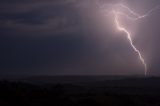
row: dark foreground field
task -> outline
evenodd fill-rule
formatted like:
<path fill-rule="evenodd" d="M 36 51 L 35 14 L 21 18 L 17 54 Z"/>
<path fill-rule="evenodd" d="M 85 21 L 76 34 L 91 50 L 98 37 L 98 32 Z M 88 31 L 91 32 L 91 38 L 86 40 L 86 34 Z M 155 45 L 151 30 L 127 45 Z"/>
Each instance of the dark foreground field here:
<path fill-rule="evenodd" d="M 44 77 L 40 76 L 42 77 L 32 77 L 13 80 L 1 80 L 0 83 L 0 106 L 160 106 L 160 78 L 150 77 L 152 78 L 146 78 L 136 77 L 138 78 L 130 77 L 109 77 L 101 76 L 97 77 L 93 76 L 70 76 L 66 77 L 62 76 L 52 77 Z"/>

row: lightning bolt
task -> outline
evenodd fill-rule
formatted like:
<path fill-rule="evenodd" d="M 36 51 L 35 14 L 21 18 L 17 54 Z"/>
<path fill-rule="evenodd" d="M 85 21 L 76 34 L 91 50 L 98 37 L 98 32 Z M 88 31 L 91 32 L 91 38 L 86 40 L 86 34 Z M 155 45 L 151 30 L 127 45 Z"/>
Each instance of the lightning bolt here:
<path fill-rule="evenodd" d="M 122 12 L 116 12 L 119 14 L 126 16 L 128 19 L 135 20 L 135 21 L 140 19 L 145 18 L 151 14 L 155 11 L 159 9 L 160 9 L 160 5 L 156 6 L 157 7 L 153 8 L 143 15 L 141 15 L 135 12 L 128 7 L 122 4 L 117 4 L 117 6 L 119 6 L 129 11 L 131 14 L 135 16 L 135 18 L 133 18 L 126 14 Z"/>
<path fill-rule="evenodd" d="M 133 43 L 133 41 L 131 37 L 131 35 L 129 31 L 126 30 L 128 29 L 126 29 L 120 25 L 120 23 L 118 19 L 118 13 L 114 11 L 113 12 L 115 16 L 115 23 L 117 27 L 117 29 L 126 33 L 127 35 L 128 41 L 129 39 L 130 44 L 136 53 L 138 54 L 139 58 L 144 66 L 145 70 L 145 77 L 147 74 L 147 65 L 144 60 L 141 54 L 141 53 L 136 47 Z"/>
<path fill-rule="evenodd" d="M 114 15 L 114 21 L 116 26 L 118 30 L 123 32 L 126 33 L 127 37 L 128 41 L 129 39 L 130 44 L 133 49 L 138 55 L 141 62 L 144 66 L 144 74 L 146 77 L 147 73 L 147 65 L 140 51 L 141 50 L 138 50 L 136 46 L 133 44 L 133 40 L 132 39 L 131 34 L 126 28 L 121 25 L 119 18 L 119 16 L 122 16 L 120 15 L 124 16 L 133 21 L 135 21 L 145 18 L 151 14 L 153 14 L 151 13 L 159 9 L 160 9 L 160 5 L 156 6 L 155 8 L 151 9 L 146 13 L 144 15 L 140 15 L 137 13 L 133 11 L 128 7 L 122 4 L 116 4 L 113 6 L 117 6 L 122 8 L 128 11 L 129 13 L 129 14 L 127 14 L 123 12 L 116 9 L 112 9 L 112 11 L 111 11 Z M 129 15 L 130 13 L 132 15 L 132 17 Z"/>

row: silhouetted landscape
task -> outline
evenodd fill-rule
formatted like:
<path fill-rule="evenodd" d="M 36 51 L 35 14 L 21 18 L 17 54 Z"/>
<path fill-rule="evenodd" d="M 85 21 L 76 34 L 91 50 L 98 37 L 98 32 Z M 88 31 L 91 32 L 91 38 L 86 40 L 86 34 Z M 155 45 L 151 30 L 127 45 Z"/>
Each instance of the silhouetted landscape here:
<path fill-rule="evenodd" d="M 11 106 L 15 105 L 15 106 L 19 105 L 24 106 L 80 106 L 122 106 L 160 106 L 160 78 L 156 77 L 135 77 L 113 76 L 33 76 L 31 77 L 17 78 L 9 79 L 1 79 L 0 84 L 0 102 L 1 106 Z"/>

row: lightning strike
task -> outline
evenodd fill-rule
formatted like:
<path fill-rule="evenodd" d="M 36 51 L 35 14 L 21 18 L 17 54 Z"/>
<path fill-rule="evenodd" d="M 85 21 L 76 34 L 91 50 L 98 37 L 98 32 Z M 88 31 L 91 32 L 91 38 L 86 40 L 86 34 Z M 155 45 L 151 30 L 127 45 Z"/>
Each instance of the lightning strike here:
<path fill-rule="evenodd" d="M 133 43 L 130 32 L 128 31 L 126 30 L 128 29 L 126 29 L 120 25 L 118 18 L 118 14 L 114 11 L 113 12 L 115 16 L 115 22 L 118 30 L 125 32 L 127 35 L 128 41 L 129 39 L 130 44 L 134 50 L 138 55 L 141 61 L 144 66 L 145 70 L 145 77 L 147 74 L 147 65 L 144 60 L 140 52 Z"/>
<path fill-rule="evenodd" d="M 144 66 L 144 74 L 146 77 L 147 73 L 147 65 L 141 53 L 133 43 L 133 41 L 131 37 L 131 33 L 124 27 L 121 25 L 119 18 L 119 16 L 122 16 L 120 15 L 124 16 L 129 19 L 133 21 L 135 21 L 145 18 L 151 14 L 153 12 L 159 9 L 160 9 L 160 5 L 159 5 L 154 8 L 150 10 L 146 13 L 144 15 L 140 15 L 137 13 L 133 11 L 128 7 L 122 4 L 116 4 L 111 6 L 114 6 L 112 7 L 116 6 L 120 7 L 128 11 L 129 14 L 123 12 L 119 10 L 112 8 L 112 10 L 110 12 L 114 14 L 114 21 L 116 26 L 118 30 L 123 32 L 126 33 L 127 37 L 128 41 L 129 39 L 130 44 L 133 49 L 138 55 L 141 62 Z M 131 15 L 133 16 L 130 16 Z"/>
<path fill-rule="evenodd" d="M 123 15 L 132 20 L 136 20 L 134 21 L 147 17 L 148 16 L 153 12 L 159 9 L 160 9 L 160 5 L 159 5 L 154 8 L 150 10 L 146 13 L 143 15 L 141 15 L 133 11 L 128 7 L 122 4 L 117 4 L 117 6 L 119 6 L 127 10 L 133 15 L 135 16 L 135 18 L 129 17 L 127 14 L 120 12 L 117 13 Z"/>

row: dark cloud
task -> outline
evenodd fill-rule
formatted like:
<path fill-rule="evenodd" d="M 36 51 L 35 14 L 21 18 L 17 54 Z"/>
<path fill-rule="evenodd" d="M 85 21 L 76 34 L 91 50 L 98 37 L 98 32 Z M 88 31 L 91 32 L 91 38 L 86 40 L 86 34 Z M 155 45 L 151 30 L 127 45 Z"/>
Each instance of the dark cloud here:
<path fill-rule="evenodd" d="M 38 73 L 47 74 L 143 74 L 143 67 L 138 58 L 137 55 L 130 46 L 128 42 L 124 33 L 117 32 L 114 25 L 112 18 L 106 17 L 102 11 L 100 10 L 99 6 L 108 3 L 113 3 L 120 2 L 117 0 L 99 0 L 99 2 L 96 0 L 0 0 L 0 51 L 0 74 L 8 74 L 12 73 L 21 74 L 25 73 L 32 74 L 40 74 Z M 134 43 L 142 52 L 147 62 L 151 74 L 159 73 L 159 49 L 159 15 L 157 10 L 153 15 L 137 22 L 138 24 L 136 30 L 133 37 Z M 137 0 L 135 1 L 127 0 L 123 2 L 138 10 L 139 13 L 143 13 L 154 6 L 159 2 L 155 0 L 152 2 L 148 0 L 144 3 L 143 0 L 140 2 Z"/>
<path fill-rule="evenodd" d="M 34 35 L 38 35 L 40 33 L 38 32 L 43 33 L 46 35 L 46 33 L 52 33 L 54 34 L 55 32 L 60 33 L 66 33 L 71 31 L 73 27 L 73 30 L 77 30 L 75 28 L 78 30 L 79 25 L 76 24 L 80 22 L 79 21 L 77 11 L 75 11 L 74 5 L 70 5 L 76 1 L 72 0 L 65 0 L 67 1 L 61 0 L 59 1 L 57 0 L 52 1 L 50 0 L 43 1 L 45 0 L 38 1 L 34 1 L 30 0 L 28 1 L 20 1 L 22 2 L 17 1 L 13 2 L 1 1 L 2 3 L 0 14 L 1 15 L 0 20 L 1 25 L 2 29 L 14 30 L 14 32 L 18 32 L 21 37 L 24 32 L 32 32 L 37 33 Z M 33 34 L 29 34 L 32 36 L 33 36 Z M 3 4 L 4 2 L 5 4 L 5 5 Z"/>

